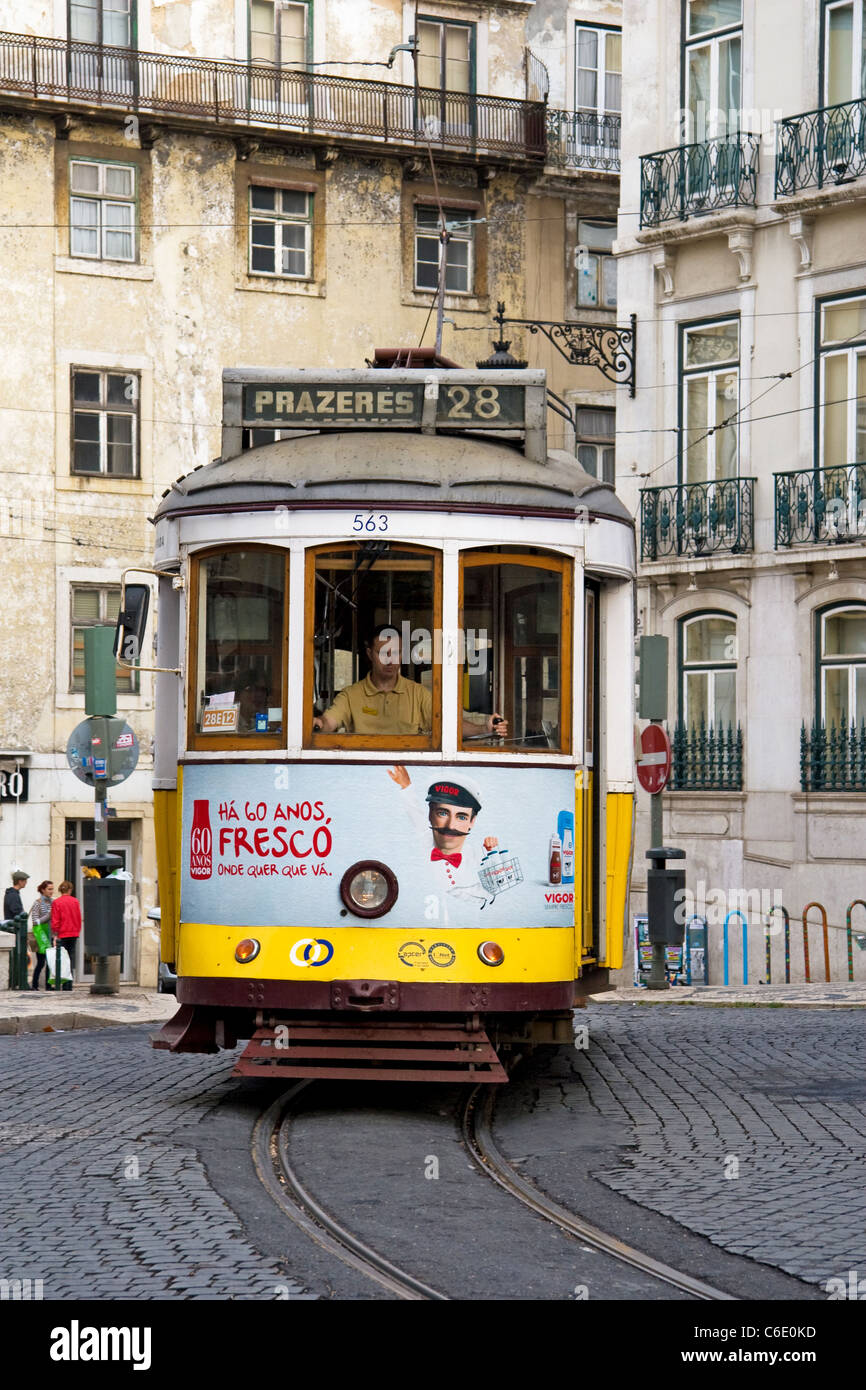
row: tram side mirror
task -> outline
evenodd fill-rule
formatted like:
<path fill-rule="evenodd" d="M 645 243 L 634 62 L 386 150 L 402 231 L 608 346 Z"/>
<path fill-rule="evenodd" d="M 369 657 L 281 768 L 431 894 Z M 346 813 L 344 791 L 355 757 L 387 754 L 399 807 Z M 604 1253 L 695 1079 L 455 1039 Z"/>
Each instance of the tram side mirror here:
<path fill-rule="evenodd" d="M 114 649 L 115 657 L 130 664 L 137 664 L 140 660 L 149 609 L 150 591 L 148 586 L 143 584 L 127 584 L 124 589 L 122 603 L 117 622 Z"/>

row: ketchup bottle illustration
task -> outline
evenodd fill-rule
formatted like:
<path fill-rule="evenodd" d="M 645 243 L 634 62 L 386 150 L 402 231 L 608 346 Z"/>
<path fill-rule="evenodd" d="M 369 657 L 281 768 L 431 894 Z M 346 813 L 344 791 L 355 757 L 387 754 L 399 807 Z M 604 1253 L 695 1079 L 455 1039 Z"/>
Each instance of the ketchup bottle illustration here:
<path fill-rule="evenodd" d="M 190 845 L 190 878 L 194 880 L 208 880 L 212 873 L 212 837 L 209 814 L 209 802 L 205 800 L 195 800 Z"/>

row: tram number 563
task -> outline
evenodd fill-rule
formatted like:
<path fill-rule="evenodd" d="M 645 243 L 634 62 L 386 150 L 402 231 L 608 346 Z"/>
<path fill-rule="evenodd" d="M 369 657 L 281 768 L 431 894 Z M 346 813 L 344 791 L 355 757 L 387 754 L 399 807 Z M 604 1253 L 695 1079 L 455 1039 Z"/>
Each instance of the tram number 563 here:
<path fill-rule="evenodd" d="M 365 532 L 369 533 L 378 532 L 387 532 L 389 519 L 387 514 L 380 514 L 370 513 L 365 516 L 363 513 L 356 513 L 353 519 L 351 529 L 354 533 Z"/>

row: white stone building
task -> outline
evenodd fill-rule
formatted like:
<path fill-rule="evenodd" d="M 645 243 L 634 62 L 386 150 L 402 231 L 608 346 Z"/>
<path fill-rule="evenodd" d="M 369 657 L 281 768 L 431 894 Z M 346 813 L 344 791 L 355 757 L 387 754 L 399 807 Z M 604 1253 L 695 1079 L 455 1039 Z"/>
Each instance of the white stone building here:
<path fill-rule="evenodd" d="M 866 896 L 866 139 L 866 5 L 858 0 L 623 0 L 623 170 L 618 232 L 619 303 L 638 313 L 637 396 L 617 393 L 617 489 L 638 516 L 642 559 L 638 603 L 640 632 L 669 638 L 669 727 L 675 731 L 674 783 L 665 798 L 665 841 L 687 850 L 688 888 L 709 906 L 712 981 L 721 981 L 722 895 L 749 893 L 749 981 L 766 978 L 762 913 L 776 900 L 791 913 L 791 978 L 804 978 L 802 909 L 813 901 L 827 908 L 833 979 L 849 978 L 844 927 L 849 904 Z M 641 793 L 633 891 L 634 912 L 644 909 L 649 799 Z M 811 978 L 825 978 L 820 924 L 810 935 Z M 732 919 L 731 978 L 741 980 L 740 919 Z M 772 979 L 784 980 L 782 934 L 772 938 Z M 866 961 L 854 946 L 853 963 L 861 978 Z M 866 928 L 866 912 L 858 906 L 854 924 Z"/>
<path fill-rule="evenodd" d="M 41 878 L 79 880 L 81 856 L 93 842 L 93 796 L 65 764 L 66 740 L 83 716 L 83 628 L 113 620 L 124 568 L 151 564 L 153 505 L 172 480 L 219 454 L 222 369 L 239 365 L 361 366 L 375 347 L 431 345 L 430 309 L 437 276 L 436 212 L 441 199 L 449 225 L 443 353 L 466 365 L 490 354 L 495 306 L 502 299 L 510 317 L 616 324 L 614 237 L 619 162 L 619 0 L 144 0 L 0 0 L 0 266 L 5 326 L 0 378 L 0 529 L 4 544 L 0 647 L 0 874 L 20 865 L 31 875 L 26 904 Z M 122 674 L 118 707 L 142 743 L 138 770 L 111 795 L 110 847 L 122 854 L 131 877 L 122 979 L 154 983 L 158 942 L 145 917 L 156 896 L 151 793 L 152 681 Z M 581 463 L 611 475 L 615 386 L 590 367 L 570 367 L 544 339 L 510 331 L 515 353 L 549 369 L 551 385 L 574 411 Z M 576 431 L 556 417 L 550 443 L 573 442 Z M 418 31 L 418 87 L 408 41 Z"/>

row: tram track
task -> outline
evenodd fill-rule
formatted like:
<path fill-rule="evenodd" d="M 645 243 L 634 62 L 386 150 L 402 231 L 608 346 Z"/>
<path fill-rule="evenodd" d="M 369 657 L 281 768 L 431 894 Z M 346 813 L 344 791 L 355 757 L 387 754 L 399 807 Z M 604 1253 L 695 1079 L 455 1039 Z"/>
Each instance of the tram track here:
<path fill-rule="evenodd" d="M 317 1245 L 368 1277 L 388 1292 L 406 1301 L 447 1301 L 447 1296 L 425 1284 L 381 1255 L 344 1226 L 318 1202 L 301 1182 L 292 1163 L 290 1149 L 291 1126 L 300 1098 L 314 1083 L 309 1080 L 301 1082 L 275 1101 L 260 1117 L 254 1128 L 252 1145 L 253 1159 L 259 1178 L 282 1211 Z"/>
<path fill-rule="evenodd" d="M 305 1079 L 280 1096 L 260 1116 L 253 1130 L 252 1157 L 260 1180 L 283 1213 L 317 1246 L 374 1282 L 388 1294 L 407 1301 L 447 1301 L 451 1297 L 414 1276 L 376 1250 L 338 1220 L 302 1182 L 292 1158 L 292 1126 L 303 1112 L 314 1081 Z M 481 1083 L 457 1104 L 455 1117 L 466 1150 L 474 1167 L 528 1210 L 552 1224 L 563 1235 L 691 1298 L 703 1301 L 735 1301 L 732 1296 L 654 1258 L 603 1231 L 552 1200 L 517 1171 L 497 1145 L 492 1132 L 497 1088 Z"/>
<path fill-rule="evenodd" d="M 461 1126 L 466 1147 L 479 1169 L 493 1181 L 534 1212 L 591 1248 L 606 1254 L 695 1298 L 705 1301 L 736 1301 L 734 1297 L 663 1263 L 593 1226 L 555 1202 L 534 1186 L 510 1164 L 496 1144 L 491 1131 L 497 1088 L 480 1084 L 473 1089 L 461 1106 Z"/>

